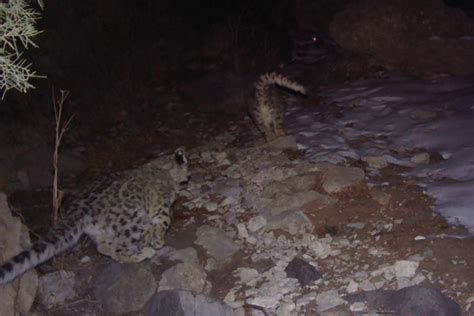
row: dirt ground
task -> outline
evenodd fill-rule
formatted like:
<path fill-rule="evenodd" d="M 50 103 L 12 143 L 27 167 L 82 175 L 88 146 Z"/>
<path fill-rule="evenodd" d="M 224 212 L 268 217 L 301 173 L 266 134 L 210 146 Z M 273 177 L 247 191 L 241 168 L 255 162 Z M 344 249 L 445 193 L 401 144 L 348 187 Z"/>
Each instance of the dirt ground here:
<path fill-rule="evenodd" d="M 420 253 L 428 253 L 420 266 L 420 270 L 432 272 L 433 280 L 426 280 L 421 284 L 441 289 L 464 308 L 465 300 L 474 295 L 474 279 L 471 274 L 474 267 L 474 238 L 441 238 L 442 234 L 453 235 L 462 235 L 466 233 L 463 228 L 448 224 L 445 219 L 432 211 L 433 201 L 429 199 L 410 177 L 400 177 L 401 168 L 388 166 L 373 180 L 386 183 L 381 190 L 392 197 L 384 207 L 374 200 L 372 191 L 365 183 L 333 196 L 339 199 L 339 203 L 313 211 L 311 203 L 304 208 L 315 228 L 314 233 L 320 237 L 327 235 L 363 240 L 365 245 L 375 246 L 380 245 L 390 253 L 377 260 L 367 254 L 369 247 L 354 248 L 350 251 L 348 266 L 369 266 L 375 269 L 385 262 L 398 260 Z M 115 136 L 106 135 L 86 143 L 87 171 L 81 180 L 86 182 L 108 166 L 113 165 L 112 169 L 120 170 L 138 165 L 159 150 L 169 149 L 183 143 L 190 148 L 207 140 L 227 130 L 232 117 L 202 117 L 192 122 L 175 118 L 159 128 L 151 131 L 138 126 L 118 128 Z M 78 300 L 48 311 L 48 315 L 62 315 L 92 308 L 98 304 L 91 295 L 91 270 L 98 269 L 111 260 L 97 253 L 92 243 L 84 237 L 77 247 L 37 268 L 40 274 L 63 269 L 76 272 L 77 280 Z M 180 249 L 190 246 L 199 247 L 193 244 L 196 228 L 207 221 L 209 214 L 205 209 L 188 210 L 181 206 L 181 200 L 175 202 L 173 223 L 167 235 L 167 245 Z M 51 224 L 45 219 L 50 218 L 49 191 L 26 195 L 18 193 L 10 197 L 10 201 L 21 215 L 28 226 L 39 233 Z M 223 274 L 229 277 L 238 266 L 255 267 L 258 271 L 268 269 L 263 262 L 252 263 L 239 251 L 228 264 L 209 273 L 208 280 L 213 284 L 211 296 L 222 299 L 234 285 L 234 277 L 221 278 Z M 256 141 L 255 137 L 249 131 L 249 121 L 237 121 L 231 133 L 239 135 L 236 147 Z M 337 273 L 321 259 L 318 270 L 329 279 Z M 377 223 L 397 223 L 388 229 L 376 230 Z M 355 230 L 346 225 L 355 222 L 365 223 L 364 228 Z M 205 252 L 202 248 L 198 255 L 205 263 Z M 39 314 L 46 313 L 37 303 L 35 309 Z M 363 162 L 354 162 L 354 166 L 365 167 Z M 165 264 L 157 268 L 162 271 L 171 265 Z M 194 216 L 194 223 L 183 227 Z M 85 263 L 83 257 L 90 257 Z M 307 314 L 312 313 L 308 306 Z M 182 128 L 183 121 L 187 128 Z"/>

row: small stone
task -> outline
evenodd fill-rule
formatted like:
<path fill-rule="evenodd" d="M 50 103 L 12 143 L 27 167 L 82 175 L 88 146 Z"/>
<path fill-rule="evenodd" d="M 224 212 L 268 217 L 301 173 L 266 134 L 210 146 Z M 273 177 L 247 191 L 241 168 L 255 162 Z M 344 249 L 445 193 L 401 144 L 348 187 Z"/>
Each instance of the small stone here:
<path fill-rule="evenodd" d="M 411 161 L 417 164 L 429 164 L 430 160 L 430 155 L 427 153 L 417 153 L 419 154 L 415 154 L 411 159 Z"/>
<path fill-rule="evenodd" d="M 210 152 L 209 151 L 205 151 L 201 153 L 201 159 L 205 162 L 212 162 L 213 160 L 213 159 Z"/>
<path fill-rule="evenodd" d="M 240 248 L 233 240 L 232 238 L 219 228 L 212 227 L 207 225 L 203 225 L 197 229 L 196 234 L 198 238 L 195 242 L 196 244 L 200 245 L 206 249 L 209 255 L 218 261 L 224 261 L 230 258 L 233 254 L 237 252 Z"/>
<path fill-rule="evenodd" d="M 80 261 L 82 263 L 87 263 L 91 261 L 91 258 L 89 256 L 85 256 L 81 258 Z"/>
<path fill-rule="evenodd" d="M 193 247 L 189 247 L 183 249 L 175 250 L 173 249 L 165 254 L 164 256 L 166 256 L 169 260 L 174 261 L 188 262 L 197 263 L 199 262 L 197 252 Z"/>
<path fill-rule="evenodd" d="M 419 265 L 419 262 L 404 260 L 398 260 L 394 265 L 394 270 L 397 277 L 405 277 L 410 278 L 414 276 L 415 275 Z"/>
<path fill-rule="evenodd" d="M 419 235 L 415 237 L 414 240 L 417 241 L 422 240 L 426 240 L 426 237 L 424 236 Z"/>
<path fill-rule="evenodd" d="M 320 293 L 316 297 L 316 301 L 318 306 L 318 310 L 319 312 L 323 312 L 330 309 L 340 305 L 344 304 L 346 301 L 341 298 L 338 293 L 337 290 L 331 290 Z"/>
<path fill-rule="evenodd" d="M 283 136 L 271 141 L 271 142 L 265 144 L 264 147 L 267 147 L 273 150 L 282 150 L 280 151 L 287 150 L 292 150 L 296 151 L 298 148 L 295 138 L 292 136 Z"/>
<path fill-rule="evenodd" d="M 190 291 L 194 293 L 202 293 L 205 289 L 210 290 L 207 286 L 206 278 L 207 278 L 206 273 L 202 267 L 195 263 L 186 262 L 182 262 L 175 265 L 162 273 L 161 279 L 159 283 L 159 287 L 158 291 L 171 290 L 186 290 Z"/>
<path fill-rule="evenodd" d="M 237 200 L 235 198 L 231 197 L 227 197 L 218 205 L 221 207 L 232 205 L 233 205 L 237 204 Z"/>
<path fill-rule="evenodd" d="M 360 159 L 365 162 L 371 167 L 376 169 L 380 169 L 384 168 L 388 166 L 388 162 L 386 160 L 383 156 L 365 156 Z"/>
<path fill-rule="evenodd" d="M 347 227 L 357 229 L 359 230 L 364 228 L 366 224 L 361 222 L 353 222 L 355 223 L 350 223 L 346 224 Z"/>
<path fill-rule="evenodd" d="M 295 312 L 296 306 L 293 302 L 288 302 L 282 304 L 278 307 L 276 315 L 279 316 L 286 316 L 291 315 L 291 314 L 294 310 Z"/>
<path fill-rule="evenodd" d="M 238 223 L 237 226 L 238 234 L 239 238 L 243 239 L 247 239 L 249 236 L 248 232 L 244 224 L 242 223 Z"/>
<path fill-rule="evenodd" d="M 159 292 L 151 299 L 148 310 L 144 313 L 139 313 L 146 315 L 194 315 L 198 316 L 211 315 L 228 316 L 235 315 L 230 307 L 221 301 L 213 299 L 205 295 L 199 294 L 195 296 L 191 292 L 179 290 L 177 291 L 163 291 Z"/>
<path fill-rule="evenodd" d="M 240 281 L 244 284 L 246 284 L 250 286 L 254 286 L 253 282 L 254 283 L 256 282 L 259 275 L 259 273 L 257 270 L 249 268 L 240 268 L 238 269 Z M 248 284 L 250 282 L 253 284 Z"/>
<path fill-rule="evenodd" d="M 329 256 L 332 252 L 332 249 L 329 243 L 328 243 L 323 240 L 314 240 L 309 246 L 310 249 L 314 255 L 318 258 L 324 259 Z"/>
<path fill-rule="evenodd" d="M 43 306 L 49 309 L 57 305 L 60 305 L 73 298 L 77 295 L 74 288 L 75 284 L 75 274 L 72 272 L 67 272 L 63 270 L 47 274 L 39 278 L 39 288 L 38 286 L 40 300 Z"/>
<path fill-rule="evenodd" d="M 350 307 L 349 307 L 351 311 L 356 312 L 362 312 L 367 311 L 367 307 L 365 303 L 363 302 L 356 302 L 352 304 L 351 303 Z"/>
<path fill-rule="evenodd" d="M 265 226 L 267 223 L 266 219 L 262 216 L 259 215 L 254 217 L 249 220 L 248 227 L 249 231 L 253 233 L 256 232 Z"/>
<path fill-rule="evenodd" d="M 397 284 L 397 289 L 401 289 L 409 287 L 414 285 L 410 278 L 404 277 L 398 277 L 396 278 Z"/>
<path fill-rule="evenodd" d="M 225 152 L 214 152 L 213 155 L 216 160 L 217 160 L 218 164 L 222 164 L 223 161 L 226 160 L 227 156 L 227 153 Z"/>
<path fill-rule="evenodd" d="M 215 212 L 218 208 L 218 204 L 215 202 L 209 202 L 204 205 L 204 209 L 205 207 L 207 211 L 211 212 Z"/>
<path fill-rule="evenodd" d="M 359 288 L 359 284 L 353 280 L 351 280 L 347 286 L 346 291 L 347 289 L 347 292 L 351 294 L 356 292 Z"/>
<path fill-rule="evenodd" d="M 95 282 L 95 286 L 94 293 L 96 298 L 103 303 L 105 309 L 110 313 L 128 313 L 137 311 L 143 308 L 148 301 L 154 294 L 156 290 L 156 282 L 152 273 L 141 265 L 133 264 L 122 264 L 114 262 L 105 267 L 99 274 Z"/>
<path fill-rule="evenodd" d="M 335 193 L 340 192 L 345 189 L 362 182 L 365 177 L 364 171 L 362 169 L 354 167 L 343 167 L 336 165 L 328 163 L 321 163 L 317 165 L 318 169 L 324 173 L 322 188 L 328 193 Z"/>
<path fill-rule="evenodd" d="M 389 203 L 391 199 L 391 195 L 387 193 L 377 189 L 373 189 L 370 193 L 373 199 L 378 203 L 383 206 L 387 206 Z"/>
<path fill-rule="evenodd" d="M 294 258 L 288 265 L 285 270 L 286 273 L 289 278 L 296 278 L 302 286 L 306 286 L 321 278 L 322 276 L 313 266 L 304 260 L 299 258 Z"/>

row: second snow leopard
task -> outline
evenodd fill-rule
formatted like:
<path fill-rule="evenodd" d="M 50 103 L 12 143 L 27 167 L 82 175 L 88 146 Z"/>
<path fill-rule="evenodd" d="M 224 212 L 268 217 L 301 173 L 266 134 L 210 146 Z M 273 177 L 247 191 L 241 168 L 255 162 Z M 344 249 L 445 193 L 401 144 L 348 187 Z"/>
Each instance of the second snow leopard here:
<path fill-rule="evenodd" d="M 9 260 L 0 266 L 0 284 L 7 283 L 28 270 L 31 269 L 77 243 L 80 237 L 84 234 L 88 235 L 95 243 L 99 252 L 108 256 L 120 262 L 138 262 L 151 257 L 164 245 L 164 235 L 171 223 L 170 208 L 175 199 L 181 184 L 188 181 L 188 162 L 183 148 L 178 148 L 174 154 L 159 157 L 138 168 L 113 174 L 102 178 L 78 192 L 66 197 L 61 209 L 65 215 L 58 225 L 52 228 L 49 233 L 26 250 Z"/>
<path fill-rule="evenodd" d="M 271 141 L 286 134 L 283 124 L 284 108 L 284 101 L 280 93 L 281 93 L 276 86 L 282 87 L 306 96 L 306 88 L 295 82 L 294 82 L 280 74 L 274 73 L 265 73 L 258 78 L 255 87 L 255 96 L 253 102 L 250 107 L 250 113 L 258 129 L 260 130 L 267 141 Z"/>

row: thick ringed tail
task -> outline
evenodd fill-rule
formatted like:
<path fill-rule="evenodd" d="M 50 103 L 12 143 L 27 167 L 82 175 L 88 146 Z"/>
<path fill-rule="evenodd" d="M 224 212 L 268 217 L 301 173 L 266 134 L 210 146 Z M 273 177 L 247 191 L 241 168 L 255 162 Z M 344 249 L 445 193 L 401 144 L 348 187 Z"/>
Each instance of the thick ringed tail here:
<path fill-rule="evenodd" d="M 266 73 L 260 76 L 256 84 L 256 88 L 257 94 L 267 90 L 269 86 L 274 84 L 305 95 L 307 94 L 305 87 L 287 78 L 283 75 L 274 72 L 270 73 Z"/>
<path fill-rule="evenodd" d="M 82 220 L 72 221 L 74 220 L 67 220 L 54 228 L 43 238 L 34 243 L 31 248 L 24 251 L 3 263 L 0 267 L 0 284 L 6 284 L 25 272 L 48 260 L 55 255 L 60 253 L 77 243 L 84 231 L 84 225 Z"/>

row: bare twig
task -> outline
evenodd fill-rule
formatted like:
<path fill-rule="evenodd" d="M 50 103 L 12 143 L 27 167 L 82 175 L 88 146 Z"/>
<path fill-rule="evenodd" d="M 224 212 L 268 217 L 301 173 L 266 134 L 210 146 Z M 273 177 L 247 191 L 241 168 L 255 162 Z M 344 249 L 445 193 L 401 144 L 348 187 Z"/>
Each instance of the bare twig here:
<path fill-rule="evenodd" d="M 57 222 L 59 210 L 63 193 L 58 187 L 58 175 L 59 171 L 58 167 L 59 151 L 60 144 L 63 137 L 65 133 L 69 128 L 71 122 L 74 116 L 73 115 L 63 124 L 61 124 L 62 118 L 63 105 L 69 94 L 70 91 L 60 90 L 60 95 L 57 99 L 53 87 L 52 92 L 52 98 L 55 120 L 55 143 L 53 157 L 53 167 L 54 171 L 53 180 L 53 223 L 56 224 Z"/>

